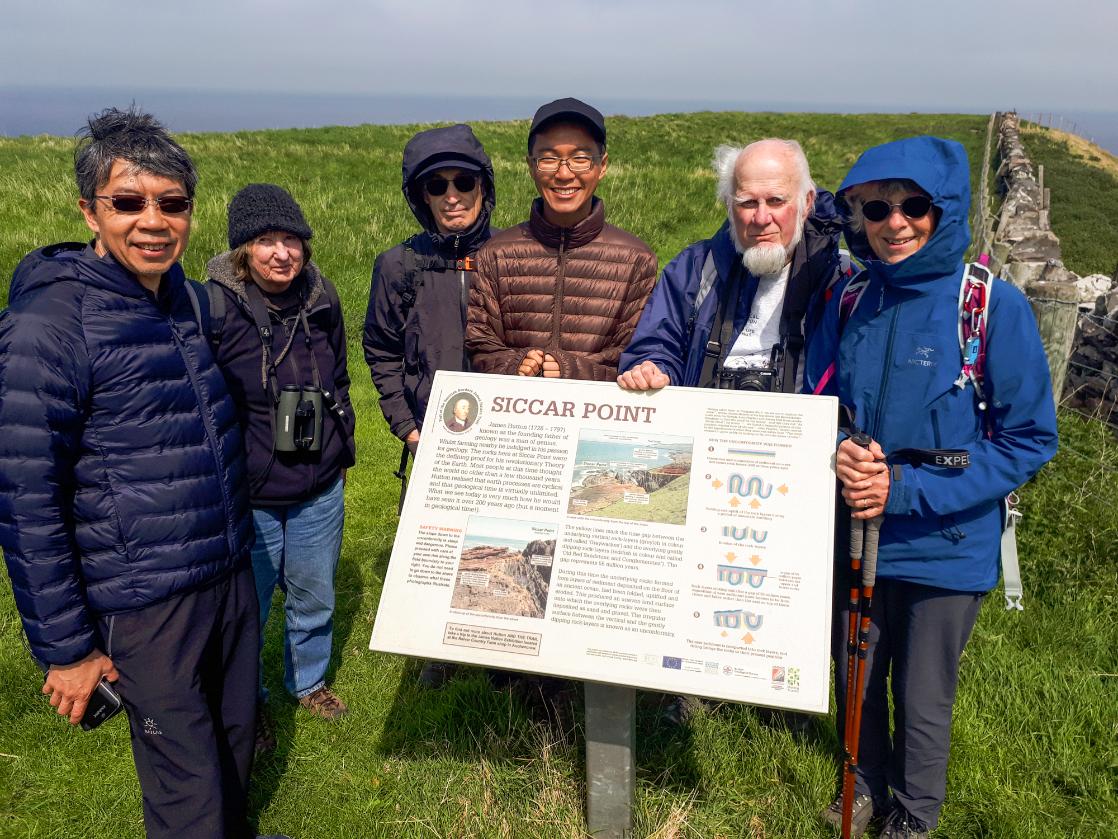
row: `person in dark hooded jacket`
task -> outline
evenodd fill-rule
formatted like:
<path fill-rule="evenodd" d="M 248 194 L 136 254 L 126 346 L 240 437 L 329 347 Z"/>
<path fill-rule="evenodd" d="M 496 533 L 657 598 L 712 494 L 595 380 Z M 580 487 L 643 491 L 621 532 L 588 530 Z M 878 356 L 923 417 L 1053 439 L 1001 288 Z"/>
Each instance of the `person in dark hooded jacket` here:
<path fill-rule="evenodd" d="M 423 230 L 376 258 L 364 328 L 363 347 L 383 413 L 392 433 L 403 441 L 401 476 L 409 453 L 416 453 L 434 375 L 437 370 L 464 371 L 471 369 L 464 347 L 464 333 L 475 253 L 491 237 L 490 218 L 496 201 L 492 162 L 468 125 L 462 124 L 419 132 L 404 146 L 401 187 L 408 204 Z M 440 687 L 454 671 L 454 665 L 431 661 L 422 669 L 421 683 L 429 687 Z"/>
<path fill-rule="evenodd" d="M 984 596 L 998 581 L 1003 498 L 1030 478 L 1056 453 L 1056 421 L 1047 361 L 1028 301 L 1013 285 L 995 279 L 986 302 L 985 369 L 982 396 L 967 373 L 959 343 L 961 284 L 969 238 L 970 171 L 965 150 L 958 142 L 920 136 L 870 148 L 858 159 L 837 193 L 850 212 L 845 232 L 853 253 L 865 262 L 868 284 L 852 312 L 839 293 L 832 298 L 810 351 L 804 385 L 809 391 L 837 395 L 858 429 L 873 439 L 865 449 L 842 433 L 835 466 L 852 519 L 869 520 L 882 515 L 855 786 L 855 836 L 865 831 L 872 814 L 885 815 L 884 839 L 924 839 L 936 826 L 945 796 L 952 712 L 961 658 Z M 847 678 L 848 579 L 837 584 L 833 642 L 839 727 L 844 721 Z M 965 450 L 970 466 L 953 469 L 913 460 L 903 450 Z M 824 814 L 828 821 L 839 824 L 841 795 Z M 893 728 L 890 733 L 889 690 L 893 700 Z"/>
<path fill-rule="evenodd" d="M 490 218 L 496 200 L 492 163 L 469 126 L 461 124 L 419 132 L 406 144 L 403 155 L 402 188 L 406 200 L 423 230 L 376 258 L 364 328 L 363 347 L 383 413 L 392 433 L 416 451 L 434 374 L 438 370 L 462 371 L 470 369 L 462 342 L 475 253 L 491 237 Z"/>

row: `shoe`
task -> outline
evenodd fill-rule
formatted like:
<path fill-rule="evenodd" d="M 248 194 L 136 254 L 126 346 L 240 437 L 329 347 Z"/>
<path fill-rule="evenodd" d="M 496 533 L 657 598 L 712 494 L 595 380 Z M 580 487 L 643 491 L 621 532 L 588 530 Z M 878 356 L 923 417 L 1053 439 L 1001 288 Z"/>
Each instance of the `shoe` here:
<path fill-rule="evenodd" d="M 313 715 L 329 720 L 337 719 L 347 714 L 349 709 L 330 689 L 324 686 L 310 694 L 299 699 L 299 705 L 307 710 Z"/>
<path fill-rule="evenodd" d="M 272 751 L 278 746 L 273 722 L 264 704 L 258 705 L 256 718 L 254 752 L 256 756 Z"/>
<path fill-rule="evenodd" d="M 924 822 L 908 813 L 900 804 L 895 804 L 887 819 L 880 835 L 880 839 L 928 839 L 931 829 Z"/>
<path fill-rule="evenodd" d="M 874 815 L 874 808 L 873 801 L 870 795 L 862 794 L 856 794 L 853 801 L 851 827 L 851 837 L 860 837 L 866 832 Z M 843 797 L 841 791 L 821 815 L 823 820 L 841 831 L 842 825 L 842 813 Z"/>
<path fill-rule="evenodd" d="M 428 661 L 421 671 L 418 681 L 422 687 L 433 690 L 441 689 L 457 672 L 458 668 L 456 664 L 448 662 Z"/>

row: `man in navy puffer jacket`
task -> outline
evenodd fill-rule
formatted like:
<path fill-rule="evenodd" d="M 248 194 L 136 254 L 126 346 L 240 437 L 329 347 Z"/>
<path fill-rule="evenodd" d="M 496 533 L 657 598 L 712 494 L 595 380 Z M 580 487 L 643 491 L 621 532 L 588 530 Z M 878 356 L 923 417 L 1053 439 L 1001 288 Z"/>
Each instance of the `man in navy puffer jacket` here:
<path fill-rule="evenodd" d="M 208 348 L 178 260 L 188 241 L 196 173 L 186 153 L 150 115 L 110 110 L 92 119 L 75 159 L 81 210 L 95 237 L 91 245 L 63 244 L 34 251 L 19 264 L 12 282 L 8 309 L 0 317 L 0 509 L 0 540 L 31 652 L 48 671 L 43 689 L 58 712 L 79 723 L 91 693 L 103 676 L 115 684 L 128 714 L 148 836 L 241 836 L 246 832 L 245 801 L 253 747 L 258 631 L 256 595 L 248 562 L 252 528 L 248 515 L 243 446 L 232 401 Z"/>

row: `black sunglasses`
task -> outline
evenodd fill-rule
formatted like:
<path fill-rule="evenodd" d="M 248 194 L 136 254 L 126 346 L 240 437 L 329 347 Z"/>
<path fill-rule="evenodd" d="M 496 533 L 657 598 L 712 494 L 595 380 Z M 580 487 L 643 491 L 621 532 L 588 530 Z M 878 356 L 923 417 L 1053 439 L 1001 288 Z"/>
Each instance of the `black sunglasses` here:
<path fill-rule="evenodd" d="M 115 211 L 126 214 L 135 214 L 143 212 L 150 202 L 156 204 L 162 213 L 171 215 L 184 213 L 190 210 L 193 202 L 190 198 L 183 196 L 165 196 L 152 199 L 136 195 L 94 195 L 96 199 L 108 200 Z"/>
<path fill-rule="evenodd" d="M 460 193 L 468 193 L 474 190 L 478 182 L 478 176 L 470 174 L 459 174 L 451 180 L 438 176 L 430 178 L 425 182 L 424 187 L 428 194 L 435 197 L 445 194 L 450 183 L 454 184 L 455 189 Z"/>
<path fill-rule="evenodd" d="M 886 219 L 891 213 L 893 208 L 899 207 L 904 216 L 910 219 L 920 219 L 927 215 L 933 205 L 930 198 L 918 195 L 909 197 L 898 203 L 892 203 L 882 200 L 873 200 L 866 202 L 862 205 L 862 213 L 865 219 L 872 222 L 880 222 Z"/>

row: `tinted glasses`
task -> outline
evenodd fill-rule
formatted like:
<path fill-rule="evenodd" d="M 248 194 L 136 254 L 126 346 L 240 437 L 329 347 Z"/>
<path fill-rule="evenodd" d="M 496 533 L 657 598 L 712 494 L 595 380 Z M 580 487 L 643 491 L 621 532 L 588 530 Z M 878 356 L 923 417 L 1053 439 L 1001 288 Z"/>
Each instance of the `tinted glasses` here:
<path fill-rule="evenodd" d="M 115 195 L 94 195 L 95 199 L 108 200 L 116 212 L 127 214 L 137 214 L 143 212 L 150 202 L 156 204 L 163 214 L 173 215 L 188 212 L 192 206 L 192 199 L 185 196 L 166 196 L 150 199 L 140 195 L 122 194 Z"/>
<path fill-rule="evenodd" d="M 917 195 L 909 197 L 898 203 L 892 203 L 882 200 L 873 200 L 865 202 L 862 206 L 862 213 L 865 219 L 874 223 L 883 221 L 888 217 L 894 208 L 899 208 L 905 217 L 912 219 L 919 219 L 927 215 L 932 206 L 932 200 L 925 196 Z"/>
<path fill-rule="evenodd" d="M 446 193 L 450 183 L 454 184 L 456 191 L 460 193 L 468 193 L 474 190 L 478 182 L 478 176 L 471 174 L 459 174 L 451 180 L 437 176 L 428 179 L 424 184 L 425 191 L 432 196 L 440 196 Z"/>

